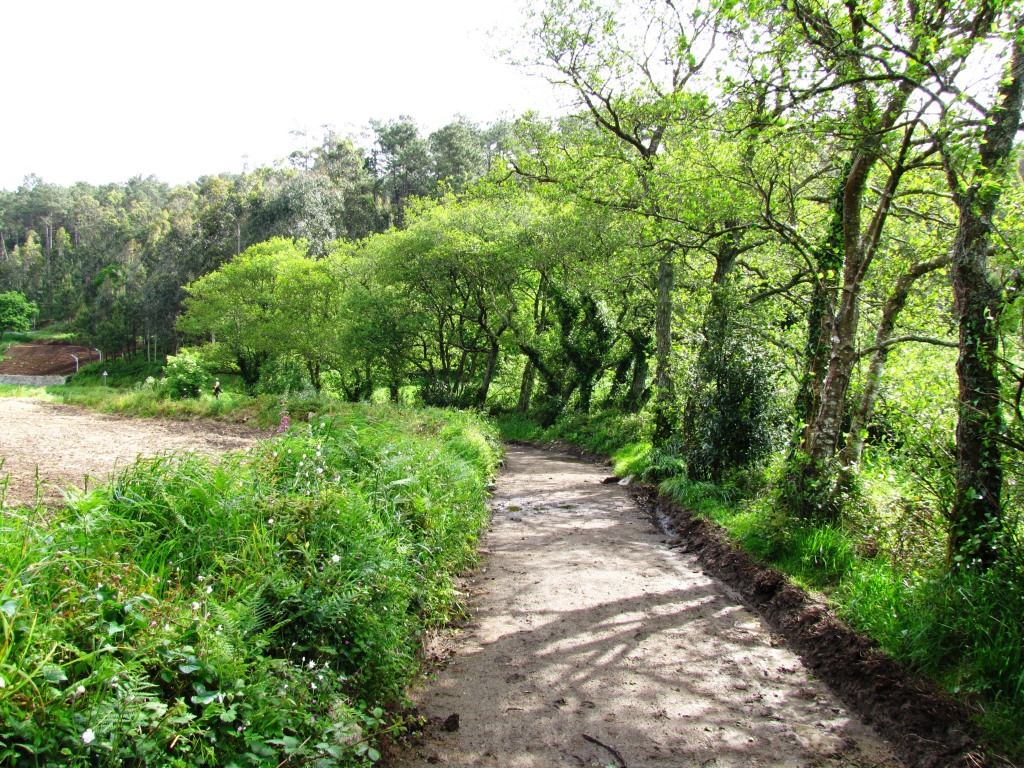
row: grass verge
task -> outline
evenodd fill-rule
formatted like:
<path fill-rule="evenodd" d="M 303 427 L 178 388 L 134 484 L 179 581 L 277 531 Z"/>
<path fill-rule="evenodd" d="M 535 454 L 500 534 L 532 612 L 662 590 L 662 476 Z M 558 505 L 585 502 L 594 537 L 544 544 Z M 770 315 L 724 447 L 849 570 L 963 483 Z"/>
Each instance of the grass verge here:
<path fill-rule="evenodd" d="M 195 455 L 138 461 L 110 485 L 72 499 L 65 511 L 5 510 L 0 537 L 0 764 L 19 766 L 277 766 L 289 763 L 342 767 L 376 761 L 376 738 L 405 727 L 397 713 L 416 664 L 419 635 L 460 610 L 452 579 L 475 560 L 475 538 L 486 519 L 485 484 L 499 457 L 492 429 L 470 414 L 357 405 L 282 432 L 251 451 L 213 460 Z"/>

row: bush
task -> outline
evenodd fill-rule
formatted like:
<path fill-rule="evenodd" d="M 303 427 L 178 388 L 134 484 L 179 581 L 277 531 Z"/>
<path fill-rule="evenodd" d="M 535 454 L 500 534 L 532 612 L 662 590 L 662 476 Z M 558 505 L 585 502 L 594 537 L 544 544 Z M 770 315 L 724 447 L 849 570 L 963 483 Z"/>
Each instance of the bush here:
<path fill-rule="evenodd" d="M 183 350 L 176 356 L 169 356 L 167 360 L 165 388 L 172 399 L 196 398 L 201 395 L 204 387 L 208 385 L 210 379 L 210 375 L 199 357 L 188 350 Z"/>
<path fill-rule="evenodd" d="M 776 402 L 776 377 L 764 353 L 754 341 L 733 334 L 706 348 L 696 362 L 684 415 L 681 437 L 681 453 L 690 479 L 720 482 L 730 472 L 747 467 L 764 459 L 771 453 L 780 435 L 781 413 Z"/>
<path fill-rule="evenodd" d="M 313 391 L 304 365 L 298 358 L 287 355 L 279 355 L 268 360 L 260 369 L 260 376 L 255 388 L 256 393 L 278 395 L 308 390 Z"/>

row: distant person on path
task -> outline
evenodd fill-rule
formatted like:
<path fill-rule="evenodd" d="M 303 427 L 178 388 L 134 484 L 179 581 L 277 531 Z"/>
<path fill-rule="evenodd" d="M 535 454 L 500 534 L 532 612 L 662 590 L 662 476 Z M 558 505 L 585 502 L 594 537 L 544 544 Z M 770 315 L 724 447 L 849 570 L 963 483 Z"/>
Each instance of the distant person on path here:
<path fill-rule="evenodd" d="M 220 383 L 218 378 L 214 384 L 213 392 L 215 399 L 219 399 L 219 396 L 222 390 Z"/>

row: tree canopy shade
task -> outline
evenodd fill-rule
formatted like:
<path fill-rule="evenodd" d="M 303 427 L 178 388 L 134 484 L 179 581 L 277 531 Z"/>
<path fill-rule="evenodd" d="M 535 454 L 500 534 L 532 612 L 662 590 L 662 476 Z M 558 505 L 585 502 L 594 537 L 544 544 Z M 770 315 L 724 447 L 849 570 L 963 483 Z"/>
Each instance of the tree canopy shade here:
<path fill-rule="evenodd" d="M 27 301 L 24 295 L 16 291 L 0 292 L 0 341 L 7 331 L 28 331 L 38 313 L 38 307 L 32 302 Z"/>

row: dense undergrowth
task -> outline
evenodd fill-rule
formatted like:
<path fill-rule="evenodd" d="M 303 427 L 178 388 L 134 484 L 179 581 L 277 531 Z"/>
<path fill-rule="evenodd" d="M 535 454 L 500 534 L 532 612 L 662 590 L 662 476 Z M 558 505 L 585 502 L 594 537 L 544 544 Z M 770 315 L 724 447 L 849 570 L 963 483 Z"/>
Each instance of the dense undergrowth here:
<path fill-rule="evenodd" d="M 735 473 L 721 484 L 688 481 L 682 459 L 671 449 L 654 449 L 648 439 L 649 427 L 642 417 L 606 413 L 592 416 L 565 416 L 546 430 L 522 415 L 509 414 L 497 420 L 504 438 L 511 440 L 570 443 L 586 451 L 610 457 L 617 476 L 633 475 L 658 484 L 661 492 L 719 525 L 757 559 L 780 570 L 805 587 L 824 594 L 840 616 L 875 639 L 883 649 L 906 666 L 938 682 L 970 707 L 991 744 L 1012 759 L 1024 759 L 1024 554 L 1018 521 L 999 565 L 984 574 L 961 568 L 951 574 L 943 565 L 942 520 L 901 483 L 892 457 L 876 466 L 865 461 L 859 494 L 842 524 L 815 526 L 784 517 L 773 500 L 776 466 Z"/>
<path fill-rule="evenodd" d="M 279 412 L 280 433 L 249 451 L 215 459 L 194 455 L 140 460 L 111 484 L 71 498 L 63 511 L 5 509 L 0 538 L 3 585 L 0 600 L 0 764 L 16 766 L 277 766 L 287 764 L 347 766 L 374 762 L 378 737 L 405 728 L 400 713 L 406 687 L 416 669 L 419 635 L 460 610 L 452 576 L 474 562 L 476 535 L 486 519 L 485 487 L 499 457 L 492 429 L 471 414 L 357 405 L 288 429 L 287 412 Z"/>

